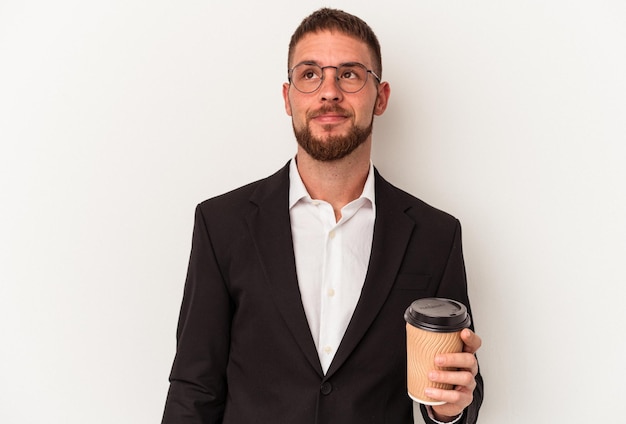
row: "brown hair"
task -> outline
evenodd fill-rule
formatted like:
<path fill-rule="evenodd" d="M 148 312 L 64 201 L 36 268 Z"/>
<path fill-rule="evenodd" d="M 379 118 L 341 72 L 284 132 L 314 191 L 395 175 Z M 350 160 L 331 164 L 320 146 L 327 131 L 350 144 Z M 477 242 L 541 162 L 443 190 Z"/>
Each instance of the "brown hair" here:
<path fill-rule="evenodd" d="M 374 61 L 374 70 L 380 77 L 382 73 L 382 65 L 381 50 L 379 42 L 375 34 L 368 24 L 358 17 L 337 9 L 323 8 L 314 12 L 303 20 L 294 33 L 291 38 L 289 46 L 288 59 L 288 66 L 291 66 L 292 56 L 296 45 L 305 35 L 326 30 L 338 31 L 346 35 L 351 36 L 366 43 L 370 50 Z"/>

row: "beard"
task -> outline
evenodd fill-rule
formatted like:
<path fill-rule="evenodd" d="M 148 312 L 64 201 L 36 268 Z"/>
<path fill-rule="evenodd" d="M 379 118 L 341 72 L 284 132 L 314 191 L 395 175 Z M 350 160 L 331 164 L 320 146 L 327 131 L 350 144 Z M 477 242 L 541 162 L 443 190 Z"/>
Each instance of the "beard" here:
<path fill-rule="evenodd" d="M 346 135 L 331 135 L 325 138 L 313 136 L 309 124 L 311 119 L 318 114 L 332 112 L 340 112 L 347 116 L 347 112 L 342 109 L 337 107 L 332 108 L 325 108 L 307 115 L 307 123 L 305 127 L 301 129 L 296 129 L 295 124 L 293 127 L 295 136 L 298 143 L 303 149 L 308 154 L 315 160 L 326 162 L 338 160 L 344 158 L 365 142 L 372 133 L 373 125 L 373 116 L 369 126 L 362 128 L 353 124 Z"/>

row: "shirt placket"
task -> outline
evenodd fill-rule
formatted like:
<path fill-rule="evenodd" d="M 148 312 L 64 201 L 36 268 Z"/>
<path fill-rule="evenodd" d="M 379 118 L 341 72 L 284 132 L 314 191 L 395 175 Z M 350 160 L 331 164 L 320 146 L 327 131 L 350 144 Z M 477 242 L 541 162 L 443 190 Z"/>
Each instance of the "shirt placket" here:
<path fill-rule="evenodd" d="M 342 336 L 338 327 L 340 308 L 338 301 L 338 285 L 340 281 L 342 269 L 341 264 L 341 237 L 341 222 L 336 224 L 334 213 L 331 206 L 326 204 L 322 213 L 322 220 L 324 224 L 325 242 L 324 246 L 323 277 L 320 289 L 321 308 L 320 319 L 319 354 L 324 372 L 326 372 L 331 363 Z"/>

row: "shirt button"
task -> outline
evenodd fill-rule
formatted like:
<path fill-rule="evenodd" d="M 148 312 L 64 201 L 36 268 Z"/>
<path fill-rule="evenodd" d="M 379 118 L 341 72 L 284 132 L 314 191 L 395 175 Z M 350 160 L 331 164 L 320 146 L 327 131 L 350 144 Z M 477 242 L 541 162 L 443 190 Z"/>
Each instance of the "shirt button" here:
<path fill-rule="evenodd" d="M 322 384 L 320 390 L 323 395 L 329 395 L 332 391 L 332 385 L 328 382 L 326 382 Z"/>
<path fill-rule="evenodd" d="M 335 231 L 333 230 L 334 231 L 330 231 L 329 236 L 329 237 L 331 240 L 335 238 Z"/>
<path fill-rule="evenodd" d="M 332 347 L 328 346 L 325 346 L 327 347 L 323 347 L 325 348 L 323 349 L 326 354 L 330 354 L 332 351 Z"/>
<path fill-rule="evenodd" d="M 329 288 L 327 291 L 328 298 L 329 297 L 333 297 L 335 294 L 335 290 L 333 288 Z"/>

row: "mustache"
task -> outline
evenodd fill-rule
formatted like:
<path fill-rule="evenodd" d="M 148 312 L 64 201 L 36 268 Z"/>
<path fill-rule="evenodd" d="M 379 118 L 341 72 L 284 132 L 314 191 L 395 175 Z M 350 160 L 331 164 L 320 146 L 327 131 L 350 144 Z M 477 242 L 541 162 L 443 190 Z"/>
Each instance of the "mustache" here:
<path fill-rule="evenodd" d="M 324 106 L 316 110 L 307 113 L 307 118 L 312 119 L 317 117 L 323 115 L 331 113 L 336 114 L 347 117 L 352 117 L 351 113 L 341 107 L 337 105 L 332 106 Z"/>

